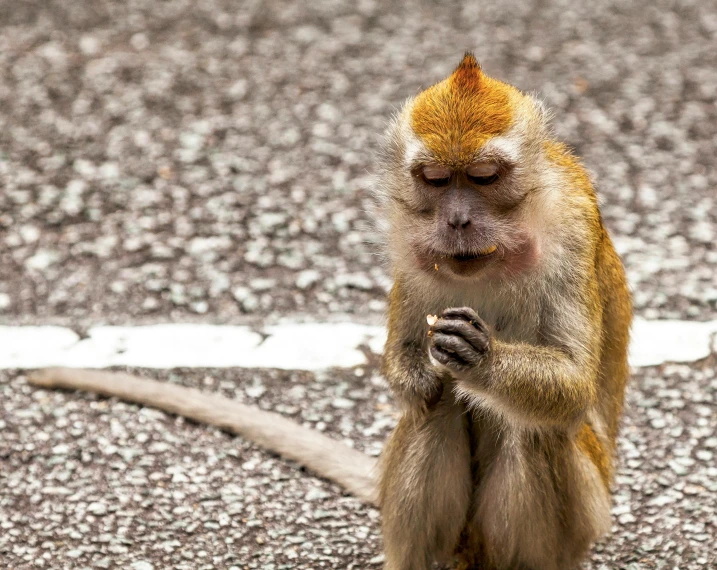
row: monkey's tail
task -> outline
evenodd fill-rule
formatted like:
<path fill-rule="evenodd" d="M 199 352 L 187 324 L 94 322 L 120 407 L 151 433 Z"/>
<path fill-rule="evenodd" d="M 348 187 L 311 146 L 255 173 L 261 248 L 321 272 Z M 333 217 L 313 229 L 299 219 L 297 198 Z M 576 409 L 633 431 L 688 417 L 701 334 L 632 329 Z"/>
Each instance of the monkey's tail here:
<path fill-rule="evenodd" d="M 195 389 L 133 376 L 128 374 L 69 368 L 48 368 L 31 373 L 28 382 L 39 387 L 84 390 L 145 405 L 211 425 L 241 436 L 268 450 L 301 464 L 317 474 L 337 483 L 354 496 L 373 504 L 377 503 L 376 481 L 374 476 L 375 460 L 314 430 L 302 426 L 278 414 L 251 407 L 221 396 L 209 394 Z"/>

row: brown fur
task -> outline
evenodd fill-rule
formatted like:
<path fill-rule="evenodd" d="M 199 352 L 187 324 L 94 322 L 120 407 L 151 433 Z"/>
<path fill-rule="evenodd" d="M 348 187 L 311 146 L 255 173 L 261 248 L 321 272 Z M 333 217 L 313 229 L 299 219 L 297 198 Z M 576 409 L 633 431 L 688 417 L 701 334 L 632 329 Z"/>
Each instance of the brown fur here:
<path fill-rule="evenodd" d="M 576 437 L 576 443 L 579 449 L 594 463 L 598 470 L 605 487 L 609 490 L 612 466 L 610 459 L 610 455 L 600 442 L 595 433 L 589 424 L 585 423 L 581 425 Z"/>
<path fill-rule="evenodd" d="M 29 382 L 36 386 L 49 389 L 73 389 L 90 391 L 153 407 L 215 426 L 248 439 L 286 458 L 307 466 L 319 474 L 338 483 L 352 494 L 370 503 L 376 503 L 376 491 L 373 459 L 318 432 L 305 427 L 279 414 L 258 409 L 218 395 L 205 393 L 195 389 L 114 372 L 65 368 L 49 368 L 34 372 L 29 377 Z"/>
<path fill-rule="evenodd" d="M 594 541 L 609 530 L 609 483 L 613 468 L 615 443 L 628 373 L 627 354 L 631 307 L 623 269 L 603 226 L 590 176 L 565 146 L 551 139 L 541 105 L 513 88 L 486 77 L 472 58 L 467 56 L 453 75 L 410 101 L 389 130 L 380 193 L 386 206 L 395 282 L 390 298 L 389 329 L 383 369 L 405 411 L 383 454 L 380 488 L 387 570 L 427 570 L 432 562 L 456 558 L 463 568 L 557 570 L 574 569 Z M 504 161 L 510 165 L 494 185 L 470 188 L 461 170 L 475 158 Z M 456 255 L 483 249 L 492 243 L 498 247 L 496 255 L 473 271 L 459 271 L 433 251 L 455 248 Z M 424 164 L 446 164 L 455 169 L 455 182 L 444 188 L 428 188 L 415 173 Z M 479 228 L 448 240 L 442 211 L 462 206 Z M 466 307 L 458 321 L 448 313 L 429 329 L 424 318 L 450 307 Z"/>

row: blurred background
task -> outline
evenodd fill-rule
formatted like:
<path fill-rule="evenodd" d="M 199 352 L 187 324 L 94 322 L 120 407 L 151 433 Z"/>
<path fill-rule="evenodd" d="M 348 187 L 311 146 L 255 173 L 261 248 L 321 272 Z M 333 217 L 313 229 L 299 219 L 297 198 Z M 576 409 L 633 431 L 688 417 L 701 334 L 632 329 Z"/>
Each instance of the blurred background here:
<path fill-rule="evenodd" d="M 56 1 L 0 0 L 0 325 L 58 324 L 82 331 L 91 325 L 172 322 L 264 324 L 283 318 L 381 323 L 390 281 L 370 228 L 371 178 L 382 129 L 404 99 L 446 76 L 470 48 L 488 73 L 539 95 L 554 112 L 554 131 L 580 154 L 597 181 L 604 219 L 623 258 L 634 293 L 636 314 L 647 319 L 717 319 L 717 4 L 700 0 L 503 1 L 499 2 L 205 0 Z M 378 513 L 285 462 L 225 434 L 160 413 L 85 395 L 39 393 L 30 389 L 21 373 L 0 370 L 2 488 L 9 490 L 0 505 L 0 557 L 12 568 L 361 568 L 381 566 Z M 610 542 L 598 546 L 588 569 L 714 568 L 717 513 L 715 355 L 699 363 L 646 368 L 636 372 L 622 446 L 623 466 L 616 482 L 615 534 Z M 208 389 L 279 411 L 375 454 L 394 421 L 395 409 L 373 365 L 325 374 L 263 370 L 143 371 L 150 375 Z"/>
<path fill-rule="evenodd" d="M 367 215 L 374 152 L 386 121 L 404 99 L 449 74 L 466 49 L 473 49 L 487 72 L 541 96 L 554 111 L 556 134 L 575 148 L 597 179 L 605 218 L 629 271 L 638 315 L 706 319 L 717 315 L 716 226 L 717 78 L 717 10 L 712 2 L 535 2 L 517 0 L 495 3 L 372 2 L 172 1 L 134 2 L 3 2 L 0 6 L 0 267 L 0 318 L 5 322 L 86 320 L 118 323 L 161 319 L 230 322 L 303 312 L 325 317 L 336 312 L 381 316 L 389 277 L 372 247 Z"/>

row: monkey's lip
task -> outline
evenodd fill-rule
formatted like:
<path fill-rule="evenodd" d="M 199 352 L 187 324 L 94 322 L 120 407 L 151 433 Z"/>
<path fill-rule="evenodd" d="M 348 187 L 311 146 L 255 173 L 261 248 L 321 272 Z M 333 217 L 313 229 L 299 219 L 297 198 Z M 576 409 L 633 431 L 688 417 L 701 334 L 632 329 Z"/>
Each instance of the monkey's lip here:
<path fill-rule="evenodd" d="M 497 250 L 497 245 L 492 245 L 484 249 L 474 252 L 454 254 L 444 256 L 450 259 L 461 263 L 465 262 L 469 262 L 474 260 L 481 259 L 488 257 L 494 254 Z"/>
<path fill-rule="evenodd" d="M 484 249 L 477 252 L 455 254 L 448 257 L 452 259 L 459 262 L 464 262 L 487 257 L 495 253 L 497 249 L 497 245 L 493 245 L 489 247 Z"/>
<path fill-rule="evenodd" d="M 478 271 L 492 261 L 498 249 L 496 245 L 492 245 L 484 249 L 472 252 L 450 253 L 436 252 L 435 256 L 436 262 L 431 269 L 438 272 L 442 266 L 448 268 L 451 273 L 460 276 L 468 276 Z"/>

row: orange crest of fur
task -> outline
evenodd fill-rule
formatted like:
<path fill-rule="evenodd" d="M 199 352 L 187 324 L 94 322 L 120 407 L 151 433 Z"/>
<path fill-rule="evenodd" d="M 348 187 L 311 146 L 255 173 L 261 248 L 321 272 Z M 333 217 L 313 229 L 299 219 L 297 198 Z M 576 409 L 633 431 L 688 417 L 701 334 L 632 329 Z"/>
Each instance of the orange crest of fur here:
<path fill-rule="evenodd" d="M 412 128 L 441 163 L 452 167 L 466 165 L 472 161 L 477 151 L 492 137 L 506 131 L 512 125 L 512 107 L 510 101 L 512 92 L 516 91 L 513 87 L 485 75 L 473 55 L 467 53 L 458 67 L 451 76 L 421 93 L 416 99 L 412 114 Z"/>

